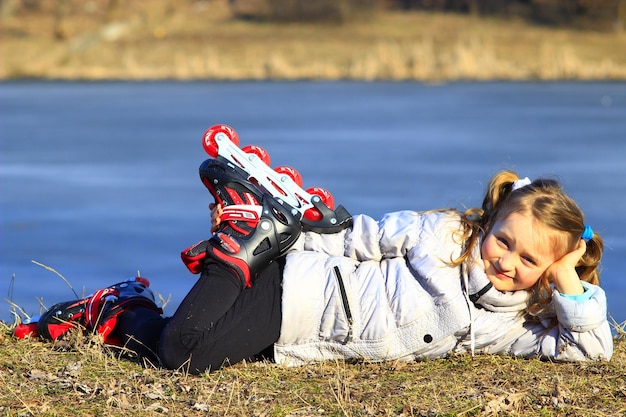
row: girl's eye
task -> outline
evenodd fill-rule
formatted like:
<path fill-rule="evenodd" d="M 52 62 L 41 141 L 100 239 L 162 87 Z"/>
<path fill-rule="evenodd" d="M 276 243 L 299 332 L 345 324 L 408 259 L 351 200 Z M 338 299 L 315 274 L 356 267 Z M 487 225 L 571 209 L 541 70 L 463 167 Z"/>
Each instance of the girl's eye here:
<path fill-rule="evenodd" d="M 527 256 L 523 256 L 522 258 L 525 262 L 534 266 L 536 265 L 536 261 L 534 259 Z"/>
<path fill-rule="evenodd" d="M 496 237 L 497 242 L 503 246 L 507 248 L 508 248 L 508 241 L 505 239 L 501 237 Z"/>

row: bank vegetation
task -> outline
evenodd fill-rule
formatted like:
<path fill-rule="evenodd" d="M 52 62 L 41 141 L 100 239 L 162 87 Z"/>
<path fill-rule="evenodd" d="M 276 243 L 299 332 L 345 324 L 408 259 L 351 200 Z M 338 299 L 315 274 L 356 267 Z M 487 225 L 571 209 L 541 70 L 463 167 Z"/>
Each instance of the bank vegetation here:
<path fill-rule="evenodd" d="M 626 32 L 622 29 L 626 7 L 624 0 L 573 1 L 557 0 L 498 1 L 476 0 L 405 0 L 345 0 L 308 2 L 300 0 L 217 0 L 172 1 L 141 0 L 2 0 L 0 79 L 41 78 L 67 79 L 182 80 L 411 80 L 432 82 L 462 80 L 626 80 Z"/>

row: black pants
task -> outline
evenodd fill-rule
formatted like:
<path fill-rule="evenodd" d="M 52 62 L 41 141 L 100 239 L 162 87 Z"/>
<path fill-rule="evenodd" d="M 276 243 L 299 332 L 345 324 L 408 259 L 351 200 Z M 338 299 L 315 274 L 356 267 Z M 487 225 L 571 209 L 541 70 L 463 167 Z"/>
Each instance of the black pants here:
<path fill-rule="evenodd" d="M 284 259 L 280 258 L 269 266 L 254 282 L 252 287 L 246 288 L 236 274 L 222 264 L 208 261 L 201 276 L 182 302 L 173 316 L 167 319 L 147 309 L 130 310 L 119 316 L 117 332 L 128 342 L 126 347 L 155 360 L 155 352 L 162 366 L 172 369 L 179 369 L 194 374 L 216 369 L 254 357 L 273 345 L 279 336 L 282 317 L 281 302 L 281 284 Z"/>

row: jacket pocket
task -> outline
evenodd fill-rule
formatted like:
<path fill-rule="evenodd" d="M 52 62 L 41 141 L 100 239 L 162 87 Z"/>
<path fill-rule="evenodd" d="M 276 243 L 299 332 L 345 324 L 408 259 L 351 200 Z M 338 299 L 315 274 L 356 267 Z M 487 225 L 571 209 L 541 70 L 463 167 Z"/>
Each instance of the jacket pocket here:
<path fill-rule="evenodd" d="M 348 332 L 343 344 L 348 344 L 352 339 L 353 329 L 353 319 L 349 304 L 344 282 L 340 270 L 338 266 L 334 266 L 333 270 L 338 286 L 340 292 L 343 310 L 346 320 L 348 324 Z"/>

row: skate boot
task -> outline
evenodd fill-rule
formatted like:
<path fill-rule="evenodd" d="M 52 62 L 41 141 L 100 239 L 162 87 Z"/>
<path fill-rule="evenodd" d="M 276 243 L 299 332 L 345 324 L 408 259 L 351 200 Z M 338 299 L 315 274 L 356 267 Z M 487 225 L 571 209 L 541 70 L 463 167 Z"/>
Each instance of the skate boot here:
<path fill-rule="evenodd" d="M 119 346 L 121 342 L 112 332 L 116 324 L 118 315 L 127 309 L 134 306 L 144 306 L 162 314 L 162 309 L 156 306 L 153 292 L 149 287 L 149 281 L 142 277 L 135 277 L 95 292 L 86 298 L 79 300 L 59 303 L 53 306 L 46 312 L 40 316 L 18 325 L 14 331 L 14 336 L 18 338 L 39 336 L 49 340 L 55 340 L 61 337 L 74 328 L 80 328 L 87 332 L 100 334 L 103 338 L 105 343 Z"/>
<path fill-rule="evenodd" d="M 232 222 L 234 231 L 249 233 L 259 220 L 261 195 L 267 194 L 273 197 L 281 204 L 285 203 L 300 214 L 302 227 L 306 231 L 314 231 L 318 233 L 335 233 L 351 226 L 353 218 L 342 205 L 334 209 L 333 197 L 328 191 L 320 187 L 311 187 L 306 190 L 302 189 L 302 177 L 295 169 L 285 166 L 270 168 L 269 154 L 261 147 L 250 145 L 240 148 L 238 135 L 231 127 L 224 125 L 217 125 L 208 129 L 203 136 L 203 145 L 207 153 L 215 159 L 205 161 L 200 167 L 199 172 L 201 180 L 218 203 L 222 204 L 224 211 L 223 220 Z"/>
<path fill-rule="evenodd" d="M 222 214 L 220 218 L 220 232 L 238 238 L 246 237 L 256 229 L 261 216 L 263 193 L 255 184 L 249 181 L 245 172 L 221 158 L 206 160 L 200 167 L 200 176 L 203 183 L 214 198 L 216 203 L 222 205 Z M 208 246 L 208 240 L 203 240 L 181 251 L 181 259 L 191 273 L 196 274 L 202 272 Z"/>
<path fill-rule="evenodd" d="M 244 237 L 236 237 L 219 230 L 212 238 L 208 240 L 206 252 L 209 257 L 224 263 L 238 275 L 246 287 L 250 287 L 256 276 L 264 270 L 273 260 L 287 252 L 297 240 L 301 232 L 300 219 L 287 207 L 268 195 L 263 195 L 262 200 L 262 214 L 254 231 Z"/>
<path fill-rule="evenodd" d="M 292 216 L 298 217 L 303 230 L 321 233 L 335 233 L 351 226 L 353 217 L 340 205 L 333 212 L 334 202 L 331 194 L 323 188 L 313 187 L 303 190 L 301 176 L 295 169 L 285 166 L 280 166 L 273 169 L 269 167 L 270 159 L 268 153 L 258 146 L 250 145 L 238 148 L 239 139 L 236 132 L 230 127 L 223 125 L 216 125 L 205 131 L 203 144 L 206 151 L 212 158 L 203 162 L 199 169 L 200 178 L 215 200 L 222 208 L 220 232 L 233 238 L 245 238 L 253 232 L 259 223 L 263 210 L 261 204 L 264 194 L 272 197 L 291 212 Z M 193 274 L 202 272 L 209 242 L 205 239 L 181 251 L 182 261 Z"/>

